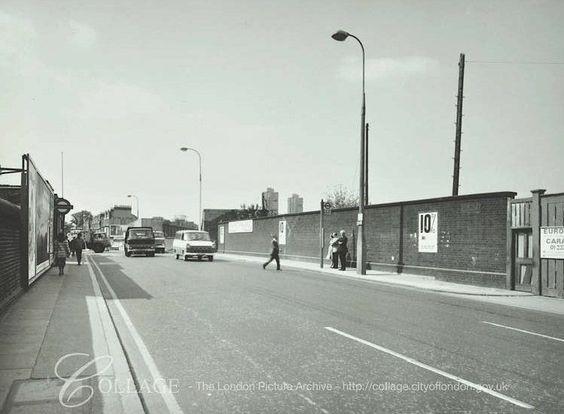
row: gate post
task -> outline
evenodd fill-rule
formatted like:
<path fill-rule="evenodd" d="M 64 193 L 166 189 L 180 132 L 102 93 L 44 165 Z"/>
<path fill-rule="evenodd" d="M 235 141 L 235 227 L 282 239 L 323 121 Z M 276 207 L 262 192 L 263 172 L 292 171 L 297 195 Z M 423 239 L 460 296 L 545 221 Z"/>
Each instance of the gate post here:
<path fill-rule="evenodd" d="M 532 263 L 533 261 L 531 283 L 532 293 L 536 295 L 542 295 L 541 270 L 540 245 L 541 208 L 540 201 L 541 196 L 545 193 L 546 189 L 539 189 L 535 190 L 531 190 L 532 195 L 531 216 L 531 221 L 533 245 L 533 254 Z"/>
<path fill-rule="evenodd" d="M 507 225 L 506 234 L 506 281 L 505 285 L 506 289 L 511 290 L 515 290 L 515 275 L 513 262 L 514 248 L 513 242 L 512 219 L 512 199 L 508 197 L 507 202 L 507 218 L 506 227 Z"/>

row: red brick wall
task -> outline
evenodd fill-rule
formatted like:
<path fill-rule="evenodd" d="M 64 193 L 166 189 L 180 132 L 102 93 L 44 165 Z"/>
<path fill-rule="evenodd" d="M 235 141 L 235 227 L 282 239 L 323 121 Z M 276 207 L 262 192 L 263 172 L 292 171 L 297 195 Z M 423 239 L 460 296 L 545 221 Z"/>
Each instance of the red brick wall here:
<path fill-rule="evenodd" d="M 504 192 L 452 197 L 369 206 L 365 212 L 365 236 L 369 268 L 397 272 L 395 271 L 432 275 L 442 280 L 496 287 L 505 287 L 506 257 L 506 225 L 508 200 L 514 197 L 514 193 Z M 268 255 L 272 233 L 278 235 L 278 224 L 280 220 L 287 220 L 287 244 L 280 249 L 282 258 L 313 261 L 318 261 L 320 256 L 319 227 L 319 211 L 298 214 L 278 216 L 254 220 L 252 233 L 228 233 L 228 227 L 225 223 L 225 243 L 219 245 L 219 252 Z M 356 251 L 356 209 L 342 209 L 324 217 L 325 239 L 333 231 L 345 230 L 349 237 L 349 249 L 354 258 Z M 424 212 L 438 212 L 438 253 L 418 253 L 418 214 Z"/>

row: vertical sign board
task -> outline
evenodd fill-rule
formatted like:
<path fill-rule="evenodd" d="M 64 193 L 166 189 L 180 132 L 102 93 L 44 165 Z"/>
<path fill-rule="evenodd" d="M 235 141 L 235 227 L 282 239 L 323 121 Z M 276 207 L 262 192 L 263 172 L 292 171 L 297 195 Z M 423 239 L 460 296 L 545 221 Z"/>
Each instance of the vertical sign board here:
<path fill-rule="evenodd" d="M 49 269 L 54 260 L 53 254 L 54 224 L 54 195 L 51 186 L 41 177 L 31 159 L 27 156 L 27 195 L 28 201 L 27 205 L 28 233 L 28 282 L 32 281 L 43 273 Z"/>
<path fill-rule="evenodd" d="M 438 212 L 428 212 L 426 213 L 419 213 L 418 228 L 418 251 L 424 253 L 438 253 Z"/>
<path fill-rule="evenodd" d="M 278 241 L 279 245 L 286 245 L 286 232 L 287 234 L 286 221 L 284 220 L 279 221 Z"/>
<path fill-rule="evenodd" d="M 224 244 L 225 230 L 225 226 L 220 226 L 219 229 L 219 244 Z"/>
<path fill-rule="evenodd" d="M 564 226 L 543 226 L 540 230 L 540 257 L 544 259 L 564 259 Z"/>

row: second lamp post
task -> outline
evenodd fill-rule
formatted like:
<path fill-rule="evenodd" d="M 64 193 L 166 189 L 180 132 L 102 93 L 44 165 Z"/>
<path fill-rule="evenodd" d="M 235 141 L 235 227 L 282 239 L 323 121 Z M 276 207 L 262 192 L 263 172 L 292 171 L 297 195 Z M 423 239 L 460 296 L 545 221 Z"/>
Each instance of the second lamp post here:
<path fill-rule="evenodd" d="M 202 215 L 202 178 L 201 159 L 201 155 L 199 151 L 195 149 L 188 147 L 181 147 L 180 150 L 184 152 L 191 151 L 195 152 L 198 156 L 199 164 L 199 226 L 199 230 L 203 230 Z"/>

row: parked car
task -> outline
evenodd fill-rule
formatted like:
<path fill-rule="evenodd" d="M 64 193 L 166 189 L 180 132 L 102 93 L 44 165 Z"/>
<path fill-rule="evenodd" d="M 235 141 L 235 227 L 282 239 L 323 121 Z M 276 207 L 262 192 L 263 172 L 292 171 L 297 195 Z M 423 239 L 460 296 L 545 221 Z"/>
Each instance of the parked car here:
<path fill-rule="evenodd" d="M 166 248 L 165 239 L 164 233 L 161 231 L 154 231 L 155 243 L 155 252 L 158 253 L 165 253 Z"/>
<path fill-rule="evenodd" d="M 126 257 L 129 257 L 133 254 L 143 254 L 147 256 L 154 257 L 155 253 L 155 239 L 152 227 L 128 227 L 125 234 L 124 245 L 124 252 Z"/>
<path fill-rule="evenodd" d="M 175 256 L 177 260 L 181 257 L 186 261 L 190 257 L 197 257 L 199 261 L 206 256 L 209 261 L 213 261 L 216 250 L 216 246 L 215 242 L 211 240 L 207 231 L 184 230 L 176 232 L 174 241 L 173 242 L 173 248 Z"/>

